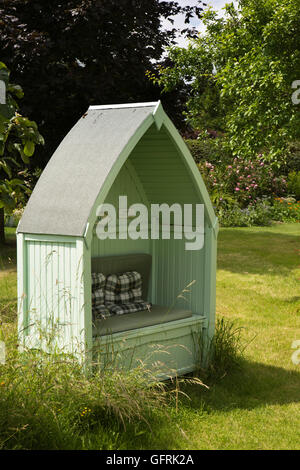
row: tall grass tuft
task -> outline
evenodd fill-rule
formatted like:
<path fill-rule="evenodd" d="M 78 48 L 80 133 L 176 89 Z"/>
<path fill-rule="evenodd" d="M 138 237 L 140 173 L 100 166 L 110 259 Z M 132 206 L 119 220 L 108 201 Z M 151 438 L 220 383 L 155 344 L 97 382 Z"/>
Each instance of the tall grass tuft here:
<path fill-rule="evenodd" d="M 243 327 L 237 327 L 234 321 L 221 317 L 216 320 L 215 334 L 210 345 L 209 359 L 209 365 L 208 372 L 210 376 L 217 378 L 224 376 L 232 370 L 241 366 L 242 359 L 245 346 L 243 344 L 241 335 Z"/>
<path fill-rule="evenodd" d="M 242 364 L 243 353 L 246 346 L 242 342 L 242 333 L 243 327 L 237 327 L 234 321 L 222 317 L 216 319 L 215 332 L 213 337 L 209 343 L 206 336 L 202 330 L 194 334 L 193 340 L 197 358 L 197 368 L 195 372 L 196 376 L 200 377 L 207 382 L 213 382 L 225 376 L 232 370 L 240 367 Z"/>

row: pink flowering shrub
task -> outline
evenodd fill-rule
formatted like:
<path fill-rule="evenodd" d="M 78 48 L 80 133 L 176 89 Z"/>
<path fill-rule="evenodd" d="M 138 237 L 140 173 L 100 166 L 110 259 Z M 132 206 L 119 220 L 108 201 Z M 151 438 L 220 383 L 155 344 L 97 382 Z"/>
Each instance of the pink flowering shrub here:
<path fill-rule="evenodd" d="M 209 192 L 215 205 L 217 206 L 229 203 L 236 202 L 241 207 L 245 207 L 254 203 L 263 196 L 272 198 L 276 196 L 285 196 L 287 188 L 287 183 L 284 176 L 276 176 L 271 167 L 261 159 L 261 155 L 258 155 L 257 159 L 246 160 L 236 156 L 229 164 L 221 161 L 214 164 L 207 162 L 202 162 L 198 164 L 199 170 L 204 178 Z"/>

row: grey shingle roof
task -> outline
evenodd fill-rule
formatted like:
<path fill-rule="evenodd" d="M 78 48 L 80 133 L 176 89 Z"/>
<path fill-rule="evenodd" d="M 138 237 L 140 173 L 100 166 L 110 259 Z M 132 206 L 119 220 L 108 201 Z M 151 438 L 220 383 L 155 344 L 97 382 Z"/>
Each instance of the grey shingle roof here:
<path fill-rule="evenodd" d="M 63 140 L 53 155 L 41 176 L 26 207 L 18 228 L 18 232 L 37 234 L 79 236 L 83 235 L 91 211 L 98 195 L 107 177 L 122 151 L 131 138 L 142 124 L 154 111 L 157 103 L 144 103 L 136 105 L 117 105 L 110 107 L 90 107 L 87 113 L 80 119 Z"/>

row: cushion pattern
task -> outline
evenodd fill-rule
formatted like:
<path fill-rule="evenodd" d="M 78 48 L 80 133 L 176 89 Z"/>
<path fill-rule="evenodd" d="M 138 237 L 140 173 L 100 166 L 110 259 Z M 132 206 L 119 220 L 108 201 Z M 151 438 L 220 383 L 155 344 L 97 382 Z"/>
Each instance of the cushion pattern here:
<path fill-rule="evenodd" d="M 108 307 L 112 315 L 120 315 L 142 311 L 146 310 L 150 311 L 151 305 L 148 303 L 141 300 L 142 301 L 136 302 L 127 303 L 119 304 L 114 304 Z"/>
<path fill-rule="evenodd" d="M 92 307 L 94 308 L 104 304 L 104 290 L 105 286 L 106 278 L 103 273 L 92 273 Z"/>
<path fill-rule="evenodd" d="M 99 304 L 95 306 L 94 306 L 92 310 L 93 316 L 93 321 L 95 321 L 98 319 L 105 319 L 111 316 L 112 314 L 109 309 L 110 304 L 104 305 L 106 304 Z"/>
<path fill-rule="evenodd" d="M 141 274 L 136 271 L 132 271 L 119 274 L 112 274 L 108 276 L 106 280 L 105 291 L 105 304 L 110 303 L 117 304 L 141 301 L 142 291 L 142 283 Z"/>
<path fill-rule="evenodd" d="M 93 320 L 100 319 L 105 319 L 111 316 L 120 315 L 137 312 L 146 310 L 150 311 L 152 305 L 148 303 L 141 300 L 142 301 L 129 303 L 119 304 L 108 304 L 98 305 L 93 308 Z"/>
<path fill-rule="evenodd" d="M 120 274 L 111 274 L 106 277 L 101 273 L 92 273 L 92 295 L 93 317 L 93 321 L 100 319 L 105 319 L 111 316 L 120 315 L 141 311 L 150 310 L 151 306 L 152 305 L 142 300 L 142 279 L 141 274 L 136 271 L 128 271 Z"/>

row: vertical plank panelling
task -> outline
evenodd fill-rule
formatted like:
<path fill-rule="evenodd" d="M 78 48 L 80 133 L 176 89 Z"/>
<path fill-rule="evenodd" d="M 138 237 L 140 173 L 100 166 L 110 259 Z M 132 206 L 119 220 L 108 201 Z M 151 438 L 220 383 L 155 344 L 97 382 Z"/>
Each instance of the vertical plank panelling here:
<path fill-rule="evenodd" d="M 142 138 L 130 156 L 130 160 L 145 191 L 149 204 L 154 203 L 159 204 L 166 203 L 170 205 L 174 203 L 187 204 L 204 203 L 199 198 L 199 193 L 188 173 L 186 167 L 178 150 L 163 126 L 159 132 L 153 125 Z M 155 254 L 153 250 L 153 293 L 155 292 L 155 302 L 168 306 L 175 301 L 177 306 L 187 307 L 187 303 L 182 299 L 177 298 L 180 293 L 191 281 L 196 280 L 195 284 L 191 288 L 191 294 L 186 293 L 185 297 L 189 297 L 189 303 L 194 313 L 204 314 L 204 250 L 196 251 L 185 251 L 185 240 L 174 240 L 171 233 L 171 240 L 156 240 L 154 245 L 153 241 L 151 247 L 155 246 Z"/>
<path fill-rule="evenodd" d="M 110 203 L 116 208 L 117 213 L 118 211 L 119 196 L 127 195 L 127 199 L 128 207 L 135 203 L 142 203 L 148 206 L 148 202 L 145 196 L 143 188 L 135 171 L 132 167 L 130 162 L 126 162 L 123 166 L 106 198 L 105 203 Z M 94 233 L 92 241 L 92 256 L 119 255 L 128 253 L 150 253 L 150 240 L 141 240 L 143 239 L 133 240 L 129 239 L 125 240 L 118 239 L 118 233 L 116 240 L 109 239 L 103 240 L 99 240 L 94 229 Z"/>
<path fill-rule="evenodd" d="M 71 250 L 69 246 L 65 246 L 64 253 L 64 282 L 66 286 L 68 286 L 69 291 L 68 295 L 67 304 L 65 312 L 65 322 L 66 322 L 64 330 L 65 330 L 65 339 L 67 345 L 70 341 L 70 323 L 71 319 L 70 319 L 72 312 L 72 295 L 74 294 L 72 291 L 72 280 L 70 266 L 70 255 L 72 250 Z"/>
<path fill-rule="evenodd" d="M 143 187 L 149 203 L 166 203 L 171 204 L 175 202 L 186 203 L 199 202 L 199 194 L 196 189 L 195 184 L 190 178 L 182 158 L 176 146 L 163 126 L 159 132 L 155 126 L 151 126 L 144 136 L 139 142 L 133 151 L 129 159 L 135 170 Z"/>
<path fill-rule="evenodd" d="M 65 249 L 67 249 L 65 242 L 57 245 L 58 251 L 58 263 L 57 286 L 57 290 L 58 304 L 57 317 L 55 320 L 60 324 L 66 325 L 65 312 L 65 294 L 70 287 L 66 285 L 65 286 L 64 269 L 63 258 Z"/>
<path fill-rule="evenodd" d="M 84 352 L 84 356 L 80 357 L 85 357 L 89 364 L 92 357 L 92 320 L 91 297 L 91 248 L 87 245 L 83 239 L 78 239 L 76 243 L 77 255 L 77 259 L 79 259 L 79 265 L 81 268 L 79 269 L 80 275 L 78 286 L 80 290 L 78 294 L 79 303 L 78 308 L 78 330 L 77 337 L 79 341 L 78 350 Z"/>
<path fill-rule="evenodd" d="M 27 274 L 26 270 L 27 260 L 27 249 L 24 234 L 18 232 L 17 237 L 17 256 L 18 290 L 18 334 L 20 347 L 22 348 L 24 344 L 24 337 L 27 333 L 28 320 L 27 317 L 28 304 L 27 299 Z"/>
<path fill-rule="evenodd" d="M 156 297 L 155 302 L 166 306 L 170 306 L 175 302 L 177 307 L 191 308 L 193 313 L 204 314 L 204 304 L 203 306 L 204 296 L 203 282 L 204 274 L 204 250 L 196 251 L 185 251 L 185 240 L 171 240 L 160 240 L 156 243 L 155 264 L 155 273 L 154 273 L 156 285 Z M 185 293 L 186 300 L 177 297 L 188 284 L 195 279 L 195 283 L 191 288 L 191 293 Z"/>
<path fill-rule="evenodd" d="M 58 346 L 63 347 L 72 343 L 72 337 L 78 333 L 78 327 L 81 320 L 78 303 L 82 297 L 78 293 L 80 290 L 81 274 L 77 269 L 81 269 L 77 254 L 76 244 L 74 238 L 74 242 L 52 242 L 40 240 L 29 240 L 26 242 L 27 252 L 27 264 L 26 269 L 28 304 L 28 318 L 31 326 L 29 332 L 32 340 L 38 337 L 38 329 L 41 328 L 46 335 L 55 334 Z"/>

